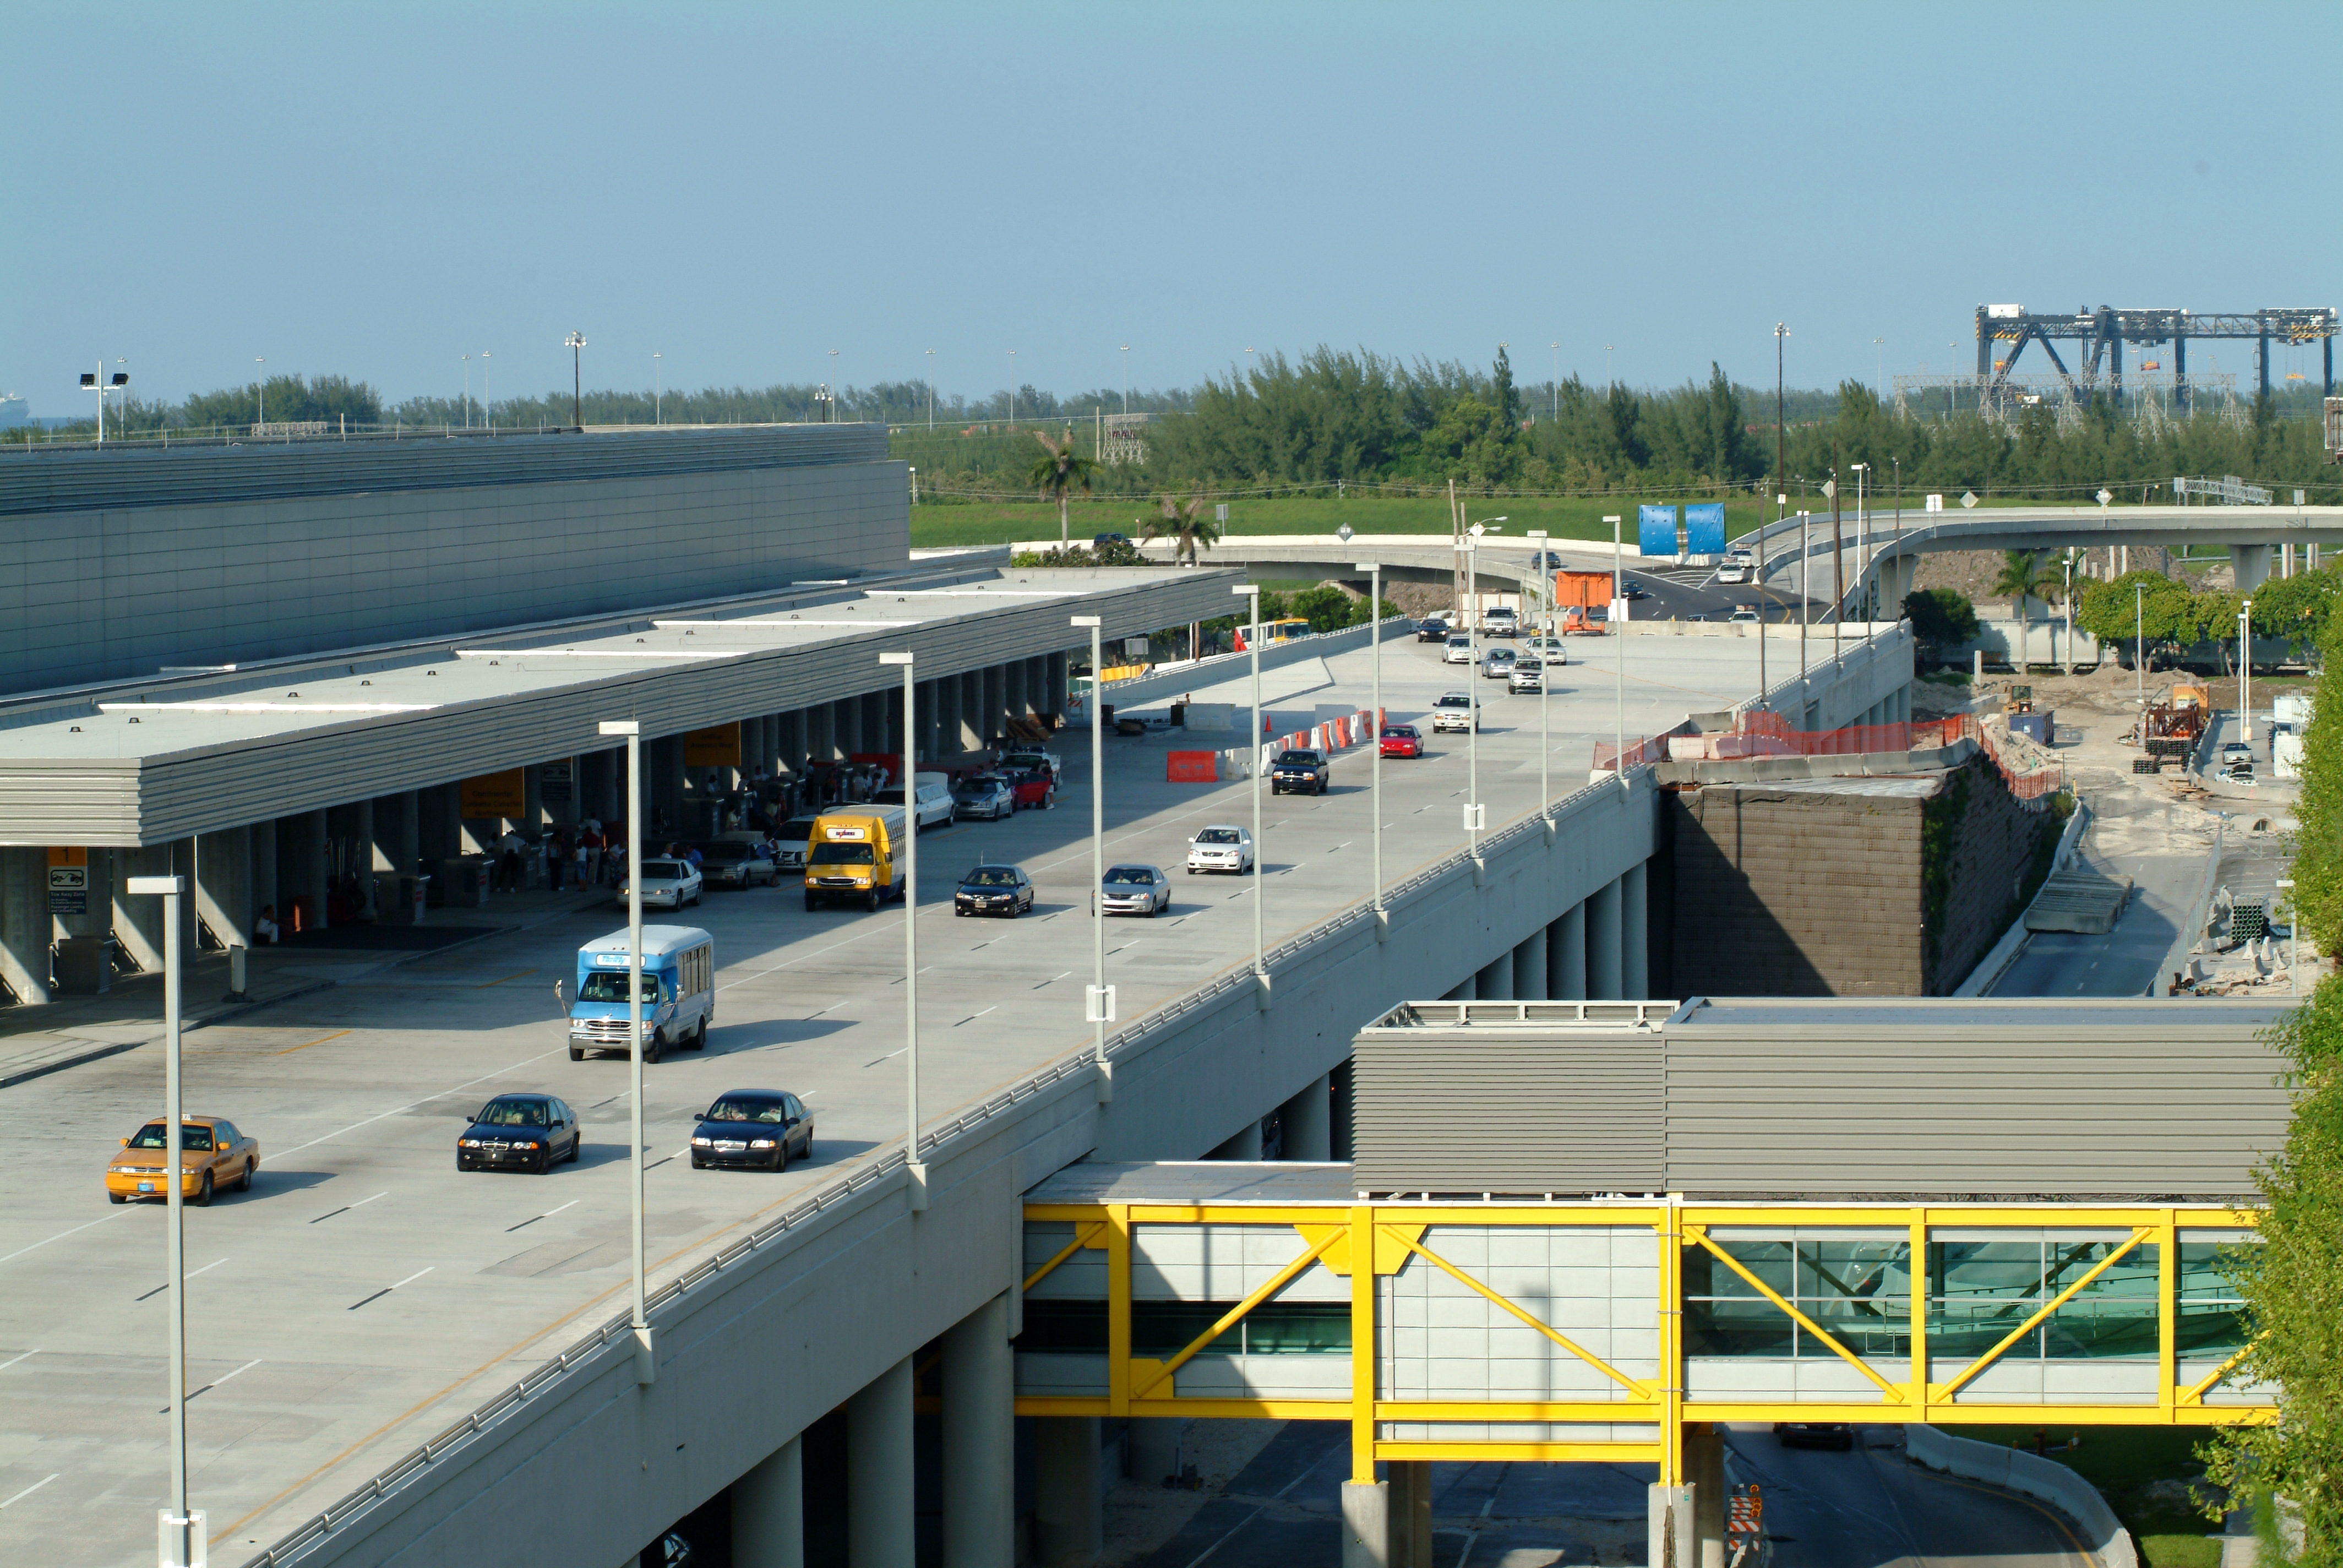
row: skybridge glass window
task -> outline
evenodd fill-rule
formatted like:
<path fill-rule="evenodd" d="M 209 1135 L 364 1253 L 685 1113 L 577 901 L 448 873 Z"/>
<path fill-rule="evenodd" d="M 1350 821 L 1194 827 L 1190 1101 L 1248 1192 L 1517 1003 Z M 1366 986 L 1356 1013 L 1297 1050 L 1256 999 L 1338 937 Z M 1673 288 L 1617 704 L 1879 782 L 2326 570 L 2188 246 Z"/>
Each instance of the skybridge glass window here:
<path fill-rule="evenodd" d="M 1909 1243 L 1904 1238 L 1834 1236 L 1769 1240 L 1721 1236 L 1712 1237 L 1741 1266 L 1857 1356 L 1906 1356 L 1910 1350 Z M 1695 1357 L 1833 1358 L 1835 1352 L 1705 1248 L 1693 1247 L 1684 1252 L 1685 1354 Z"/>
<path fill-rule="evenodd" d="M 2179 1242 L 2176 1348 L 2180 1356 L 2226 1356 L 2245 1346 L 2248 1336 L 2244 1303 L 2237 1281 L 2240 1270 L 2252 1261 L 2252 1250 L 2259 1244 L 2250 1232 L 2223 1233 L 2206 1238 L 2183 1231 Z"/>
<path fill-rule="evenodd" d="M 2124 1247 L 2121 1235 L 2064 1237 L 2036 1233 L 1997 1239 L 1957 1236 L 1929 1241 L 1929 1353 L 1939 1360 L 1964 1362 L 1984 1356 L 2040 1309 Z M 2154 1242 L 2131 1247 L 2050 1316 L 2002 1352 L 2002 1361 L 2153 1358 L 2157 1351 L 2158 1257 Z"/>

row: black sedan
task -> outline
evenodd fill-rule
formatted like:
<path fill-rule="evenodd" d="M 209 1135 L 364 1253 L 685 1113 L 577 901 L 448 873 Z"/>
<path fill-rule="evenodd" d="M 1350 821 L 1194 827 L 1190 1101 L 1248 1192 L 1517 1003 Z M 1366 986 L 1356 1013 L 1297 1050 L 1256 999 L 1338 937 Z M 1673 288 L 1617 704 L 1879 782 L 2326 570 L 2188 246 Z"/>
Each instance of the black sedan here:
<path fill-rule="evenodd" d="M 963 876 L 956 889 L 953 906 L 956 917 L 974 914 L 1016 916 L 1032 910 L 1035 896 L 1032 880 L 1021 868 L 1011 865 L 980 865 Z"/>
<path fill-rule="evenodd" d="M 792 1158 L 810 1158 L 814 1124 L 810 1112 L 795 1095 L 778 1091 L 745 1090 L 721 1095 L 701 1116 L 689 1141 L 692 1167 L 744 1167 L 784 1171 Z"/>
<path fill-rule="evenodd" d="M 1416 629 L 1416 640 L 1422 643 L 1444 643 L 1450 630 L 1449 621 L 1440 617 L 1435 616 L 1427 618 L 1418 623 Z"/>
<path fill-rule="evenodd" d="M 482 1107 L 458 1139 L 458 1170 L 517 1169 L 544 1175 L 554 1164 L 578 1160 L 582 1139 L 578 1114 L 560 1099 L 547 1094 L 514 1093 L 496 1096 Z"/>
<path fill-rule="evenodd" d="M 1332 772 L 1324 753 L 1310 749 L 1289 749 L 1281 753 L 1272 766 L 1271 775 L 1272 793 L 1305 792 L 1320 795 L 1326 794 Z"/>

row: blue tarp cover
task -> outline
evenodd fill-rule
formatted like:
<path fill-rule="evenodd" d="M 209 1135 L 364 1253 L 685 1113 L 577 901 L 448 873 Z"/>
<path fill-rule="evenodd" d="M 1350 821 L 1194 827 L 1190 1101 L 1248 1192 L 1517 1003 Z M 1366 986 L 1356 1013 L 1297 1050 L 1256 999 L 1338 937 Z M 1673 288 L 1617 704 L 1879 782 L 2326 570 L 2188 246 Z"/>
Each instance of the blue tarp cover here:
<path fill-rule="evenodd" d="M 1644 556 L 1673 558 L 1678 554 L 1676 508 L 1672 505 L 1642 505 L 1639 509 L 1639 546 Z"/>
<path fill-rule="evenodd" d="M 1694 555 L 1722 555 L 1725 549 L 1725 508 L 1722 503 L 1689 504 L 1684 508 L 1687 553 Z"/>

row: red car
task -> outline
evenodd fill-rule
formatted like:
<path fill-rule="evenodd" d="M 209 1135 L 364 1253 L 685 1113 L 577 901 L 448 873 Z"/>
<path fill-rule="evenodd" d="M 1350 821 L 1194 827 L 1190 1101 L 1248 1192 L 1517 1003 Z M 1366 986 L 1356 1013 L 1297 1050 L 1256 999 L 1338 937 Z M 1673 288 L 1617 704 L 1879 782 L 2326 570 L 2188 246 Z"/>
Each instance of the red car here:
<path fill-rule="evenodd" d="M 1047 809 L 1054 805 L 1057 790 L 1055 777 L 1046 767 L 1003 772 L 1013 792 L 1015 809 Z"/>
<path fill-rule="evenodd" d="M 1385 757 L 1420 758 L 1424 754 L 1423 740 L 1417 729 L 1413 725 L 1390 725 L 1385 727 L 1380 740 L 1381 754 Z"/>

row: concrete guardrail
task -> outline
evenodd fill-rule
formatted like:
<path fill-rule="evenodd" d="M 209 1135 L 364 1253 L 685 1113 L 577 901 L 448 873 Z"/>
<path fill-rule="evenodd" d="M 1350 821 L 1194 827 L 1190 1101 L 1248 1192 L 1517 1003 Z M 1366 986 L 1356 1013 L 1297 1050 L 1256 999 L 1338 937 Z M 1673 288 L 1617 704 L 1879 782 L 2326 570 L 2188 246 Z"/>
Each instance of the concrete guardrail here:
<path fill-rule="evenodd" d="M 2097 1489 L 2069 1467 L 2023 1451 L 1956 1436 L 1925 1423 L 1906 1427 L 1906 1457 L 1926 1468 L 2015 1492 L 2055 1507 L 2081 1527 L 2083 1542 L 2107 1568 L 2139 1568 L 2134 1542 Z"/>

